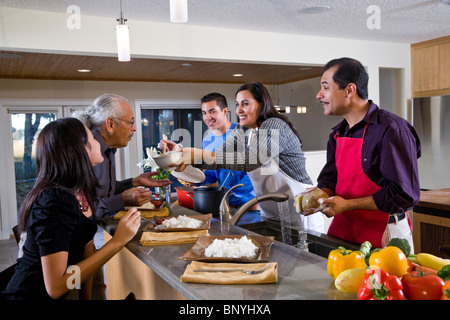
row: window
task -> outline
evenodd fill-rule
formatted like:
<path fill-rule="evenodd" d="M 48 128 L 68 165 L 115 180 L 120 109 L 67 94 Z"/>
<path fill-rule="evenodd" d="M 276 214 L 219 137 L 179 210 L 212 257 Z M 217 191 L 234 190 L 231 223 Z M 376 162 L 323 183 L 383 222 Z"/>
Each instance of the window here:
<path fill-rule="evenodd" d="M 199 101 L 174 101 L 170 102 L 166 101 L 136 101 L 136 105 L 138 109 L 136 113 L 136 118 L 141 124 L 140 131 L 138 128 L 138 159 L 143 159 L 146 155 L 146 147 L 157 147 L 164 133 L 170 139 L 181 144 L 185 147 L 191 147 L 202 148 L 202 142 L 203 136 L 208 128 L 204 123 L 202 118 L 202 114 Z M 172 188 L 181 185 L 176 178 L 170 175 L 170 179 L 173 183 Z"/>
<path fill-rule="evenodd" d="M 147 147 L 157 147 L 164 134 L 175 141 L 180 142 L 187 147 L 194 147 L 201 148 L 202 137 L 207 128 L 202 119 L 201 109 L 147 109 L 141 110 L 142 145 L 144 154 Z M 178 137 L 178 136 L 181 131 L 182 137 Z M 176 129 L 184 129 L 184 132 Z"/>
<path fill-rule="evenodd" d="M 36 178 L 35 147 L 36 139 L 43 127 L 48 123 L 60 117 L 68 116 L 76 109 L 84 107 L 90 103 L 80 100 L 74 101 L 50 100 L 27 100 L 5 99 L 0 101 L 0 142 L 3 147 L 3 151 L 0 155 L 0 170 L 4 183 L 0 185 L 0 218 L 1 226 L 0 239 L 7 239 L 11 236 L 11 228 L 17 224 L 18 211 L 25 196 L 33 186 Z M 62 105 L 71 105 L 66 107 Z"/>

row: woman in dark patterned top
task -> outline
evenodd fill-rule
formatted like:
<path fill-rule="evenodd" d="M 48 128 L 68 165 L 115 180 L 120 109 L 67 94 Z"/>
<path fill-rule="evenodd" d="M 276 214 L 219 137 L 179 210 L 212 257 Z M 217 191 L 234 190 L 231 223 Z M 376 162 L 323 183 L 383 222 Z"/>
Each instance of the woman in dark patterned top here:
<path fill-rule="evenodd" d="M 71 288 L 81 289 L 79 297 L 89 299 L 92 274 L 98 269 L 131 240 L 140 226 L 140 213 L 133 208 L 121 220 L 113 238 L 94 254 L 93 238 L 97 229 L 96 219 L 94 214 L 97 182 L 92 166 L 103 161 L 99 144 L 88 129 L 76 118 L 62 118 L 48 124 L 38 136 L 36 148 L 36 162 L 38 173 L 35 185 L 24 200 L 20 209 L 19 232 L 26 232 L 26 239 L 23 248 L 23 255 L 19 258 L 15 273 L 2 295 L 7 299 L 35 300 L 63 298 Z"/>

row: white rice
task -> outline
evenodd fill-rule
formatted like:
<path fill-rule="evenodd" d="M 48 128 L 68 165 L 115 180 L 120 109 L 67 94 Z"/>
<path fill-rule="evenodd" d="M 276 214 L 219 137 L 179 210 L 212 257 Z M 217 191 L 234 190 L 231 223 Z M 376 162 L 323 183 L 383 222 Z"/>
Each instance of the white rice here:
<path fill-rule="evenodd" d="M 239 258 L 251 258 L 255 256 L 258 248 L 252 241 L 245 236 L 241 237 L 243 238 L 237 239 L 233 239 L 227 238 L 222 240 L 216 239 L 205 249 L 205 257 L 216 257 Z"/>
<path fill-rule="evenodd" d="M 200 228 L 202 225 L 202 221 L 198 220 L 199 219 L 192 218 L 185 216 L 177 216 L 179 217 L 175 217 L 168 219 L 164 220 L 158 227 L 159 229 L 176 228 Z"/>

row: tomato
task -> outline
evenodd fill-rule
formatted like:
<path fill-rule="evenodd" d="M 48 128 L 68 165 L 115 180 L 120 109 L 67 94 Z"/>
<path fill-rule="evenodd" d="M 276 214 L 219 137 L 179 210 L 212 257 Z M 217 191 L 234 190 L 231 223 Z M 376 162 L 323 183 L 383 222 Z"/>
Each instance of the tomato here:
<path fill-rule="evenodd" d="M 403 286 L 403 291 L 406 299 L 411 300 L 440 300 L 442 296 L 442 289 L 444 282 L 441 278 L 435 275 L 419 272 L 414 271 L 403 276 L 402 280 Z"/>

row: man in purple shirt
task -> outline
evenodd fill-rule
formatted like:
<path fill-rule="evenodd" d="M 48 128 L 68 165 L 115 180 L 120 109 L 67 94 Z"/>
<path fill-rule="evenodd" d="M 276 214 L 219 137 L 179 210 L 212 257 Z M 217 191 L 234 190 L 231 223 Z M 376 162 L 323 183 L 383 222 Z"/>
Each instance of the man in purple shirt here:
<path fill-rule="evenodd" d="M 366 240 L 371 240 L 373 247 L 385 246 L 391 238 L 398 237 L 407 239 L 413 249 L 411 225 L 407 211 L 419 202 L 420 190 L 417 162 L 421 152 L 420 141 L 414 128 L 405 120 L 379 107 L 368 98 L 368 75 L 360 62 L 349 58 L 331 60 L 325 67 L 321 82 L 321 89 L 317 95 L 323 106 L 325 115 L 338 115 L 344 117 L 343 121 L 333 128 L 327 147 L 327 162 L 318 178 L 318 187 L 324 190 L 331 197 L 323 200 L 323 204 L 329 207 L 322 212 L 329 217 L 334 217 L 329 229 L 328 233 L 352 242 L 361 243 Z"/>

